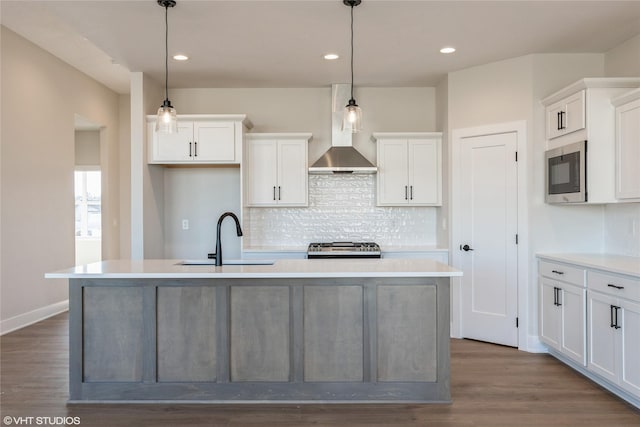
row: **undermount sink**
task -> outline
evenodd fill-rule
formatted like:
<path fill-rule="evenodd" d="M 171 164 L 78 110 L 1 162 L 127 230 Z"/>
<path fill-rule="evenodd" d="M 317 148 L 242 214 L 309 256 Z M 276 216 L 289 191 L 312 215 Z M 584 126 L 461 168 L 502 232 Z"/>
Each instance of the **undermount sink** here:
<path fill-rule="evenodd" d="M 231 260 L 223 260 L 223 265 L 272 265 L 276 262 L 274 260 L 262 259 L 233 259 Z M 191 260 L 184 260 L 178 263 L 178 265 L 215 265 L 215 259 L 193 259 Z"/>

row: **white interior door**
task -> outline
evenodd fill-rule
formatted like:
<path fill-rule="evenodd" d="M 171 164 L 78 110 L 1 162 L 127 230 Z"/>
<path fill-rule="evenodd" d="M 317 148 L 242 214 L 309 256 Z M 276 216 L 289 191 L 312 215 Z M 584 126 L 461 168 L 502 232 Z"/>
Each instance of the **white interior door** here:
<path fill-rule="evenodd" d="M 464 274 L 461 284 L 462 307 L 461 314 L 461 332 L 464 337 L 511 346 L 518 346 L 517 319 L 518 306 L 517 295 L 517 164 L 516 160 L 517 132 L 503 133 L 465 138 L 462 143 L 460 161 L 460 177 L 462 188 L 460 209 L 461 227 L 461 263 Z"/>

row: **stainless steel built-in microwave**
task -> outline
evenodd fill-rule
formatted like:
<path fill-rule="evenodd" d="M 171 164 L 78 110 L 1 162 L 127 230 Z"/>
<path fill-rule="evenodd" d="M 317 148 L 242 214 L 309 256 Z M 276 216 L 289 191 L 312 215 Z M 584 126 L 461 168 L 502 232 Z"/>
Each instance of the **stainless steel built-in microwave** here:
<path fill-rule="evenodd" d="M 586 181 L 587 177 L 586 170 L 587 141 L 580 141 L 580 142 L 564 146 L 551 150 L 545 151 L 546 174 L 546 194 L 545 201 L 548 203 L 578 203 L 587 201 Z"/>

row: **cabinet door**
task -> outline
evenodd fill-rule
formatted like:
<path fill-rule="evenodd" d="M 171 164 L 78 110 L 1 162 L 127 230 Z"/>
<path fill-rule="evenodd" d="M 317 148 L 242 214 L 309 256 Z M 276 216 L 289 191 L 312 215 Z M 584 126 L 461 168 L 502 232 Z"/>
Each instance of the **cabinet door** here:
<path fill-rule="evenodd" d="M 547 139 L 551 139 L 586 128 L 585 91 L 582 90 L 547 107 L 546 109 L 547 135 Z"/>
<path fill-rule="evenodd" d="M 276 204 L 277 180 L 277 140 L 252 140 L 247 142 L 247 164 L 245 177 L 247 184 L 247 206 L 272 206 Z"/>
<path fill-rule="evenodd" d="M 440 172 L 441 168 L 440 153 L 440 140 L 410 140 L 408 143 L 408 163 L 409 203 L 415 205 L 441 205 L 441 193 Z"/>
<path fill-rule="evenodd" d="M 588 369 L 610 381 L 616 383 L 618 382 L 618 374 L 616 368 L 616 344 L 617 330 L 611 326 L 612 314 L 611 306 L 616 306 L 617 299 L 597 292 L 589 291 L 588 296 L 588 340 L 589 344 L 588 359 Z"/>
<path fill-rule="evenodd" d="M 618 323 L 622 326 L 618 331 L 621 341 L 620 352 L 620 386 L 636 396 L 640 397 L 640 304 L 624 300 L 620 300 L 621 311 L 618 315 Z"/>
<path fill-rule="evenodd" d="M 389 206 L 399 205 L 403 206 L 408 204 L 409 200 L 409 192 L 407 162 L 408 152 L 407 141 L 403 139 L 389 139 L 378 141 L 378 167 L 377 180 L 378 186 L 377 190 L 378 196 L 377 204 Z"/>
<path fill-rule="evenodd" d="M 235 128 L 233 122 L 215 121 L 203 121 L 201 122 L 194 122 L 194 160 L 200 162 L 240 162 L 235 157 Z"/>
<path fill-rule="evenodd" d="M 632 199 L 636 198 L 640 199 L 640 170 L 638 166 L 640 163 L 640 100 L 636 100 L 616 109 L 616 198 L 621 199 Z"/>
<path fill-rule="evenodd" d="M 306 206 L 307 202 L 308 186 L 307 181 L 308 173 L 307 140 L 282 140 L 277 142 L 277 201 L 279 205 L 294 206 Z"/>
<path fill-rule="evenodd" d="M 560 318 L 561 312 L 559 308 L 556 304 L 556 283 L 543 278 L 540 283 L 540 337 L 543 342 L 549 346 L 559 350 L 560 348 Z"/>
<path fill-rule="evenodd" d="M 558 102 L 551 105 L 546 108 L 547 139 L 551 139 L 560 136 L 564 134 L 564 129 L 561 128 L 561 121 L 560 114 L 564 114 L 564 102 Z"/>
<path fill-rule="evenodd" d="M 565 113 L 563 122 L 564 128 L 563 133 L 566 134 L 580 130 L 585 128 L 586 123 L 585 118 L 585 91 L 583 90 L 565 99 Z"/>
<path fill-rule="evenodd" d="M 561 312 L 561 321 L 560 325 L 561 335 L 561 351 L 567 356 L 586 367 L 586 289 L 570 285 L 560 284 L 559 301 Z"/>
<path fill-rule="evenodd" d="M 148 123 L 148 131 L 152 136 L 151 157 L 150 162 L 186 162 L 192 160 L 193 150 L 193 145 L 189 145 L 193 143 L 193 122 L 186 122 L 178 121 L 178 132 L 171 134 L 159 133 L 155 131 L 155 123 Z"/>

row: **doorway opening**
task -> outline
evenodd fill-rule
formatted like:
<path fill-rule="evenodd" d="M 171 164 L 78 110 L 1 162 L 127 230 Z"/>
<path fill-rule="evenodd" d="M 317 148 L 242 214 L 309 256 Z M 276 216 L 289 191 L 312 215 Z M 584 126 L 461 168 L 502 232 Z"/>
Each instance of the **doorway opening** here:
<path fill-rule="evenodd" d="M 82 265 L 102 260 L 102 233 L 101 170 L 80 170 L 76 169 L 74 176 L 75 185 L 75 265 Z"/>
<path fill-rule="evenodd" d="M 102 200 L 101 139 L 101 126 L 94 123 L 76 114 L 75 119 L 75 160 L 74 183 L 75 217 L 75 265 L 84 265 L 102 260 L 102 245 L 103 241 L 102 213 L 103 209 Z"/>

